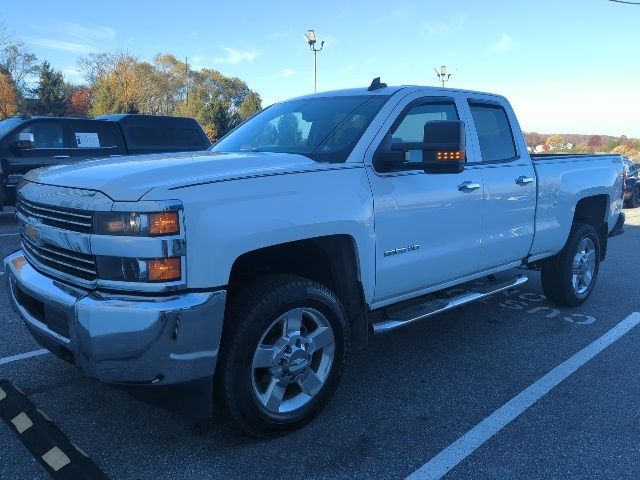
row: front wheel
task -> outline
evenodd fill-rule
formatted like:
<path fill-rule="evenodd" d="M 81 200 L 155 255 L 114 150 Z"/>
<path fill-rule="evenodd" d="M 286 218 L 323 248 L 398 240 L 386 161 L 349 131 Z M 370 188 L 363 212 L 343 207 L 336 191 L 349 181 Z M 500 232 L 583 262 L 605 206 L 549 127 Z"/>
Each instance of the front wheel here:
<path fill-rule="evenodd" d="M 241 428 L 250 434 L 263 437 L 274 436 L 299 427 L 311 420 L 328 401 L 337 385 L 345 364 L 349 347 L 349 331 L 346 316 L 339 300 L 333 292 L 321 284 L 301 277 L 279 275 L 264 279 L 234 298 L 230 308 L 228 330 L 224 332 L 220 362 L 216 379 L 216 393 L 224 408 Z"/>
<path fill-rule="evenodd" d="M 594 288 L 599 270 L 601 247 L 597 233 L 593 225 L 581 224 L 573 227 L 564 249 L 554 257 L 550 259 L 542 266 L 541 278 L 544 294 L 553 302 L 561 306 L 574 307 L 583 303 L 589 296 Z"/>

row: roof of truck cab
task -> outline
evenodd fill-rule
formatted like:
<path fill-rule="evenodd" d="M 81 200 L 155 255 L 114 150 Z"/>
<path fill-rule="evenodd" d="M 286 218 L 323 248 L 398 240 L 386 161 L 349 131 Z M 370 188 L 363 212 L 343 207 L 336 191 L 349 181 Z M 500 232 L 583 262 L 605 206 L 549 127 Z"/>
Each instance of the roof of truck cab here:
<path fill-rule="evenodd" d="M 494 93 L 444 87 L 412 85 L 401 85 L 399 86 L 392 86 L 380 87 L 371 91 L 366 88 L 356 88 L 319 92 L 285 100 L 284 101 L 316 98 L 325 97 L 346 96 L 367 95 L 375 96 L 376 95 L 383 95 L 390 96 L 404 90 L 406 94 L 415 91 L 432 91 L 434 95 L 441 95 L 449 93 L 457 93 L 483 95 L 493 96 L 504 100 L 504 96 Z"/>
<path fill-rule="evenodd" d="M 102 120 L 118 122 L 122 124 L 146 122 L 153 122 L 157 123 L 166 122 L 176 123 L 177 122 L 187 122 L 192 123 L 197 121 L 193 118 L 187 117 L 156 115 L 132 114 L 109 114 L 96 117 L 95 120 Z"/>

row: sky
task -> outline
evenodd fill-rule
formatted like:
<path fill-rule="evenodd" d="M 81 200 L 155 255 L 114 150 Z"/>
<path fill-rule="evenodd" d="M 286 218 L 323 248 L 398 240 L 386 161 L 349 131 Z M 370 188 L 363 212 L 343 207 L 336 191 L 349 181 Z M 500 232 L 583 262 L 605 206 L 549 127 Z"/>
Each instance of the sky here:
<path fill-rule="evenodd" d="M 571 133 L 640 136 L 640 5 L 630 5 L 603 0 L 483 0 L 361 1 L 333 0 L 306 2 L 285 0 L 255 1 L 153 0 L 66 1 L 30 0 L 27 9 L 19 0 L 4 0 L 0 16 L 16 39 L 22 40 L 31 51 L 63 72 L 66 81 L 83 82 L 76 69 L 77 59 L 91 52 L 127 50 L 146 61 L 159 53 L 170 53 L 181 59 L 187 57 L 191 68 L 214 68 L 226 75 L 239 77 L 260 94 L 264 105 L 313 92 L 313 56 L 302 35 L 309 29 L 315 29 L 319 39 L 332 35 L 318 56 L 318 91 L 367 86 L 375 76 L 390 85 L 439 85 L 434 68 L 445 64 L 452 74 L 447 86 L 503 94 L 511 101 L 523 130 L 544 133 Z"/>

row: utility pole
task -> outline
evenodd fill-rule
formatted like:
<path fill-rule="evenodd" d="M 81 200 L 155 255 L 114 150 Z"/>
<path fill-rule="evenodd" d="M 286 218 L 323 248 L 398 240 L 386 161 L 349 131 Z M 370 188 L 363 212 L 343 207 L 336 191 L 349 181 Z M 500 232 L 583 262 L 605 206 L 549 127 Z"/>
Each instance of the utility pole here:
<path fill-rule="evenodd" d="M 188 57 L 185 57 L 185 89 L 186 103 L 186 107 L 188 107 L 189 95 L 188 97 L 189 89 L 189 78 L 188 61 Z"/>
<path fill-rule="evenodd" d="M 440 68 L 440 73 L 435 67 L 434 70 L 439 79 L 442 83 L 442 87 L 444 87 L 446 82 L 448 81 L 451 75 L 451 73 L 447 73 L 447 67 L 443 64 Z"/>

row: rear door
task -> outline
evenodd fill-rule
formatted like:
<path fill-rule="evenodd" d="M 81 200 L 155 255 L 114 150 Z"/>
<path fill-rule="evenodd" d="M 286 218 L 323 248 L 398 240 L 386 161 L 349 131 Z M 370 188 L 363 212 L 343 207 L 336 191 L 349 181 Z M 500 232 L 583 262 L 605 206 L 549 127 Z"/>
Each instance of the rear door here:
<path fill-rule="evenodd" d="M 123 155 L 126 154 L 122 135 L 117 124 L 109 121 L 95 120 L 74 120 L 69 121 L 69 134 L 72 147 L 70 151 L 71 158 L 68 160 L 75 162 L 89 159 Z"/>
<path fill-rule="evenodd" d="M 513 133 L 519 126 L 510 108 L 506 108 L 505 104 L 489 98 L 469 98 L 468 105 L 473 121 L 473 129 L 481 157 L 479 168 L 482 174 L 484 187 L 484 207 L 482 231 L 482 251 L 479 263 L 480 271 L 522 260 L 528 255 L 533 240 L 536 199 L 536 175 L 530 158 L 524 145 L 518 145 Z"/>

